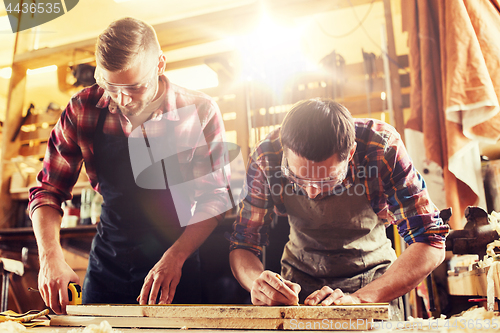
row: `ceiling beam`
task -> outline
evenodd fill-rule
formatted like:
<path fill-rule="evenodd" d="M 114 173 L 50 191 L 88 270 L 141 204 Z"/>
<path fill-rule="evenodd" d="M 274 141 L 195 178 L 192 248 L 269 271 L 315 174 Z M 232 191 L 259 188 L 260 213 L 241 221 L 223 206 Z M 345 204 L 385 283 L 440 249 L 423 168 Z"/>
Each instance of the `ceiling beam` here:
<path fill-rule="evenodd" d="M 215 12 L 154 25 L 161 46 L 164 51 L 168 51 L 215 41 L 249 32 L 258 24 L 263 8 L 274 19 L 285 21 L 295 18 L 350 7 L 349 1 L 343 0 L 270 0 L 265 3 L 265 9 L 259 2 Z M 37 68 L 55 64 L 60 65 L 80 63 L 94 56 L 96 37 L 51 48 L 45 48 L 16 55 L 14 60 L 18 66 L 28 68 Z M 370 3 L 372 0 L 350 0 L 354 6 Z"/>

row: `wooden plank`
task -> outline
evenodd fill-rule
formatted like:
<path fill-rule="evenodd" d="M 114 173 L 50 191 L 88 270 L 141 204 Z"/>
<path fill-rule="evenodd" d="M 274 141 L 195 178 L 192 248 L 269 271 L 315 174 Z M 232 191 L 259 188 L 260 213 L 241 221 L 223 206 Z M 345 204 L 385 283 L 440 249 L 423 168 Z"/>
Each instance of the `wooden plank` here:
<path fill-rule="evenodd" d="M 254 319 L 254 320 L 235 318 L 230 319 L 226 318 L 209 319 L 205 318 L 166 318 L 144 317 L 119 317 L 113 316 L 109 317 L 103 316 L 51 316 L 50 326 L 87 326 L 91 324 L 99 325 L 105 319 L 114 328 L 130 328 L 134 327 L 143 328 L 180 328 L 185 327 L 190 329 L 195 328 L 241 329 L 264 329 L 275 330 L 283 327 L 283 319 Z"/>
<path fill-rule="evenodd" d="M 28 174 L 28 182 L 26 187 L 10 187 L 9 189 L 10 197 L 14 200 L 27 200 L 29 196 L 29 189 L 36 185 L 36 176 L 39 170 L 37 170 L 35 174 Z M 90 187 L 90 183 L 87 175 L 83 166 L 79 176 L 79 177 L 73 189 L 72 194 L 75 195 L 80 195 L 83 189 Z"/>
<path fill-rule="evenodd" d="M 19 139 L 23 144 L 32 140 L 45 141 L 49 139 L 52 128 L 50 126 L 46 128 L 37 128 L 36 130 L 27 132 L 21 131 L 19 135 Z"/>
<path fill-rule="evenodd" d="M 483 268 L 478 268 L 473 270 L 460 273 L 454 276 L 448 276 L 448 280 L 449 294 L 459 296 L 487 296 L 487 274 L 490 267 Z M 500 277 L 494 274 L 494 281 L 495 295 L 500 295 Z"/>
<path fill-rule="evenodd" d="M 46 150 L 47 146 L 47 142 L 42 140 L 43 141 L 39 141 L 33 142 L 33 145 L 27 144 L 22 145 L 19 151 L 19 155 L 24 156 L 29 156 L 44 157 Z"/>
<path fill-rule="evenodd" d="M 119 317 L 113 316 L 109 317 L 103 316 L 99 317 L 95 316 L 51 316 L 50 326 L 87 326 L 92 324 L 98 325 L 105 320 L 114 328 L 177 328 L 194 329 L 198 328 L 207 329 L 248 329 L 271 330 L 367 330 L 373 329 L 373 321 L 364 319 L 332 319 L 326 318 L 321 320 L 315 319 L 300 320 L 294 319 L 259 319 L 237 318 L 165 318 L 143 317 Z"/>
<path fill-rule="evenodd" d="M 367 104 L 366 96 L 357 96 L 357 98 L 346 98 L 343 100 L 338 101 L 347 108 L 353 116 L 361 114 L 366 114 L 368 109 Z M 381 99 L 379 95 L 372 94 L 370 98 L 370 104 L 371 112 L 374 113 L 382 112 L 387 110 L 386 102 Z"/>
<path fill-rule="evenodd" d="M 15 169 L 13 163 L 9 163 L 12 158 L 17 156 L 20 145 L 19 137 L 13 142 L 11 141 L 20 123 L 23 116 L 23 98 L 26 86 L 26 71 L 14 64 L 12 66 L 12 77 L 9 84 L 9 90 L 7 96 L 7 106 L 2 131 L 2 140 L 0 150 L 0 222 L 0 227 L 13 227 L 16 221 L 12 217 L 18 205 L 13 201 L 9 194 L 9 184 L 10 178 Z M 16 45 L 21 37 L 19 34 L 16 38 Z"/>
<path fill-rule="evenodd" d="M 67 314 L 73 315 L 110 316 L 133 317 L 170 318 L 204 318 L 208 319 L 221 318 L 268 319 L 322 319 L 326 318 L 333 319 L 374 319 L 389 320 L 389 304 L 358 304 L 356 305 L 328 306 L 264 306 L 242 305 L 67 305 Z"/>
<path fill-rule="evenodd" d="M 405 142 L 404 131 L 405 125 L 403 112 L 399 71 L 397 64 L 390 62 L 389 66 L 390 70 L 390 78 L 392 95 L 394 118 L 395 123 L 394 126 L 400 135 L 403 142 Z M 387 44 L 388 56 L 392 59 L 397 59 L 394 34 L 392 13 L 391 8 L 391 0 L 383 0 L 384 5 L 385 21 L 387 40 Z"/>
<path fill-rule="evenodd" d="M 59 112 L 46 112 L 48 113 L 34 114 L 30 114 L 27 118 L 24 124 L 25 125 L 29 125 L 33 124 L 40 125 L 44 123 L 46 123 L 50 125 L 52 125 L 56 124 L 62 114 Z"/>
<path fill-rule="evenodd" d="M 364 78 L 366 74 L 363 61 L 359 63 L 350 63 L 345 65 L 344 77 L 351 77 Z M 409 67 L 409 59 L 408 55 L 401 55 L 397 57 L 398 63 L 396 66 L 403 68 Z M 375 73 L 384 73 L 383 60 L 380 56 L 375 59 L 375 67 L 374 69 Z M 401 75 L 406 75 L 405 73 Z"/>

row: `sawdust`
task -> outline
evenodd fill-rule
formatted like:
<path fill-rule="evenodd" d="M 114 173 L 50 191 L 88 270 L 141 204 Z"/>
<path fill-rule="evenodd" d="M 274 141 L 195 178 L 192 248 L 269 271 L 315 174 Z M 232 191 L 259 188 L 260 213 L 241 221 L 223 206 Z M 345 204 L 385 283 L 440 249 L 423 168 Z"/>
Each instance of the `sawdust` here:
<path fill-rule="evenodd" d="M 5 333 L 21 333 L 26 331 L 26 327 L 25 327 L 21 324 L 15 321 L 8 321 L 0 323 L 0 332 Z"/>
<path fill-rule="evenodd" d="M 475 306 L 455 316 L 452 316 L 448 321 L 448 328 L 443 331 L 444 332 L 452 333 L 459 332 L 476 332 L 480 331 L 485 332 L 494 331 L 498 331 L 499 326 L 500 322 L 500 318 L 495 312 L 486 310 L 484 307 L 479 307 Z"/>
<path fill-rule="evenodd" d="M 458 317 L 460 317 L 466 319 L 494 319 L 494 318 L 498 319 L 498 316 L 494 313 L 496 312 L 488 311 L 483 307 L 479 307 L 475 306 L 466 311 L 462 312 Z"/>
<path fill-rule="evenodd" d="M 74 329 L 73 329 L 67 332 L 69 333 L 122 333 L 121 331 L 115 330 L 112 327 L 106 320 L 104 320 L 98 325 L 92 324 L 84 328 Z"/>

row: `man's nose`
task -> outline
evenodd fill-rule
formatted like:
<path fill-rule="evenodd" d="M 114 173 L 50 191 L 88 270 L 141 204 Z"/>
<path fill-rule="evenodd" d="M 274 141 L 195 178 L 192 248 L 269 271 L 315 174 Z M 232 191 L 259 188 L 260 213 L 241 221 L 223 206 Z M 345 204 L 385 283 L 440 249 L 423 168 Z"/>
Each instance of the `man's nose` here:
<path fill-rule="evenodd" d="M 305 189 L 307 194 L 309 198 L 313 199 L 317 197 L 321 192 L 321 190 L 316 188 L 312 186 L 307 186 Z"/>
<path fill-rule="evenodd" d="M 125 106 L 129 104 L 132 100 L 132 98 L 128 95 L 124 93 L 124 92 L 120 90 L 118 94 L 118 101 L 120 106 Z"/>

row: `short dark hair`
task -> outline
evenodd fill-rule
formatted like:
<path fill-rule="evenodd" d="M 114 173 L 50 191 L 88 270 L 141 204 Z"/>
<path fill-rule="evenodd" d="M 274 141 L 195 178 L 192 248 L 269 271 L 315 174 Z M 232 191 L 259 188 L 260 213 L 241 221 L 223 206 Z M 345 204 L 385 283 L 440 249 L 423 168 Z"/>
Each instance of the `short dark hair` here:
<path fill-rule="evenodd" d="M 340 160 L 347 159 L 350 150 L 354 144 L 355 140 L 355 129 L 353 117 L 347 109 L 342 105 L 330 99 L 312 99 L 296 102 L 285 117 L 282 124 L 280 135 L 281 143 L 284 149 L 288 148 L 294 153 L 308 160 L 316 162 L 322 162 L 335 154 L 339 155 Z"/>
<path fill-rule="evenodd" d="M 96 56 L 97 62 L 107 70 L 112 72 L 127 70 L 143 57 L 149 52 L 157 52 L 159 56 L 161 49 L 154 28 L 150 25 L 138 19 L 127 17 L 113 22 L 98 36 L 96 47 Z"/>

